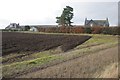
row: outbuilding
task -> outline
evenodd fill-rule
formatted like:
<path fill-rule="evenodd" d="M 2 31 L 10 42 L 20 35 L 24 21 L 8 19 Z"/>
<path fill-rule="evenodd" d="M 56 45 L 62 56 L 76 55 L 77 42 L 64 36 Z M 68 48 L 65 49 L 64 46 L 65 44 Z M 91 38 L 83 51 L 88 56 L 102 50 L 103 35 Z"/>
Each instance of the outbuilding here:
<path fill-rule="evenodd" d="M 30 31 L 37 32 L 38 32 L 38 29 L 36 27 L 32 27 L 31 26 Z"/>

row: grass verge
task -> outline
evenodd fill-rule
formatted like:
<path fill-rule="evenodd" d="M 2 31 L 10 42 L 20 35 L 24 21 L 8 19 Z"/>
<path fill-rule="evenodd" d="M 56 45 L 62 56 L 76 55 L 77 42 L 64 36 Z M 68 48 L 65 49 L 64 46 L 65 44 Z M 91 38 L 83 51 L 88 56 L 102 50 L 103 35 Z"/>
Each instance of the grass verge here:
<path fill-rule="evenodd" d="M 19 74 L 21 72 L 26 71 L 33 68 L 37 66 L 38 67 L 40 67 L 42 65 L 52 61 L 60 58 L 61 57 L 59 57 L 52 55 L 50 56 L 48 56 L 44 57 L 31 60 L 19 62 L 14 63 L 3 66 L 3 75 L 7 77 L 9 77 L 13 75 L 14 74 Z"/>

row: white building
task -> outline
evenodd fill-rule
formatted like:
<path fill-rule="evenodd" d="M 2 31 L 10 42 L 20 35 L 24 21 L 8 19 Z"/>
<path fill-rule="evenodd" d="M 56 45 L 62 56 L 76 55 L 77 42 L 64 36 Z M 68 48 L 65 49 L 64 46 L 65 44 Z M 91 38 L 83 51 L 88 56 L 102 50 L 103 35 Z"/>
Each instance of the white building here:
<path fill-rule="evenodd" d="M 31 27 L 30 30 L 30 31 L 37 32 L 39 30 L 35 27 Z"/>
<path fill-rule="evenodd" d="M 14 23 L 10 23 L 10 25 L 9 25 L 4 29 L 13 30 L 21 30 L 20 25 L 19 27 L 19 22 L 18 24 Z"/>

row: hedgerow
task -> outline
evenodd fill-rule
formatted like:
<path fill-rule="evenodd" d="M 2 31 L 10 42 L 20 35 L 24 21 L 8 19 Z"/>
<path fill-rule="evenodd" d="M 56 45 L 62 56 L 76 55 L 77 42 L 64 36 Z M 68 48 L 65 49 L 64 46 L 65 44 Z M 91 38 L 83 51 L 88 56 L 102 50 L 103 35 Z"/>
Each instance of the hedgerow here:
<path fill-rule="evenodd" d="M 53 27 L 45 28 L 41 28 L 37 29 L 40 31 L 38 32 L 44 32 L 57 33 L 82 33 L 95 34 L 106 34 L 115 35 L 119 35 L 120 34 L 119 30 L 120 32 L 120 27 L 103 27 L 99 26 L 91 27 L 85 27 L 81 26 L 73 27 L 68 27 L 62 26 L 60 27 Z"/>

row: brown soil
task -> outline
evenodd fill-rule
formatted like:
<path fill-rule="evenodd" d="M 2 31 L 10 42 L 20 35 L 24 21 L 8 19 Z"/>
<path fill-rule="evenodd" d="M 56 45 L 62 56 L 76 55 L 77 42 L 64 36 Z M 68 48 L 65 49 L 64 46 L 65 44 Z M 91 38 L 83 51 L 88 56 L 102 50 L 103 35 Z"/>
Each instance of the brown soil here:
<path fill-rule="evenodd" d="M 117 62 L 118 64 L 118 47 L 113 47 L 115 48 L 112 48 L 100 51 L 96 53 L 86 55 L 82 57 L 78 58 L 65 62 L 58 64 L 54 66 L 49 67 L 41 70 L 35 71 L 32 72 L 25 75 L 20 76 L 18 77 L 27 78 L 94 78 L 98 77 L 103 78 L 113 78 L 118 77 L 118 73 L 117 71 L 118 67 Z M 112 72 L 111 74 L 109 73 Z"/>
<path fill-rule="evenodd" d="M 20 54 L 26 52 L 24 53 L 28 53 L 25 55 L 28 55 L 32 53 L 37 52 L 43 51 L 55 48 L 59 46 L 61 46 L 61 48 L 63 51 L 67 51 L 71 49 L 72 49 L 78 45 L 82 44 L 83 43 L 92 37 L 88 36 L 84 36 L 72 35 L 61 35 L 45 34 L 35 34 L 25 33 L 9 32 L 3 32 L 2 35 L 2 52 L 3 52 L 2 56 L 5 56 L 6 55 L 15 53 Z M 24 56 L 18 56 L 20 58 Z"/>

